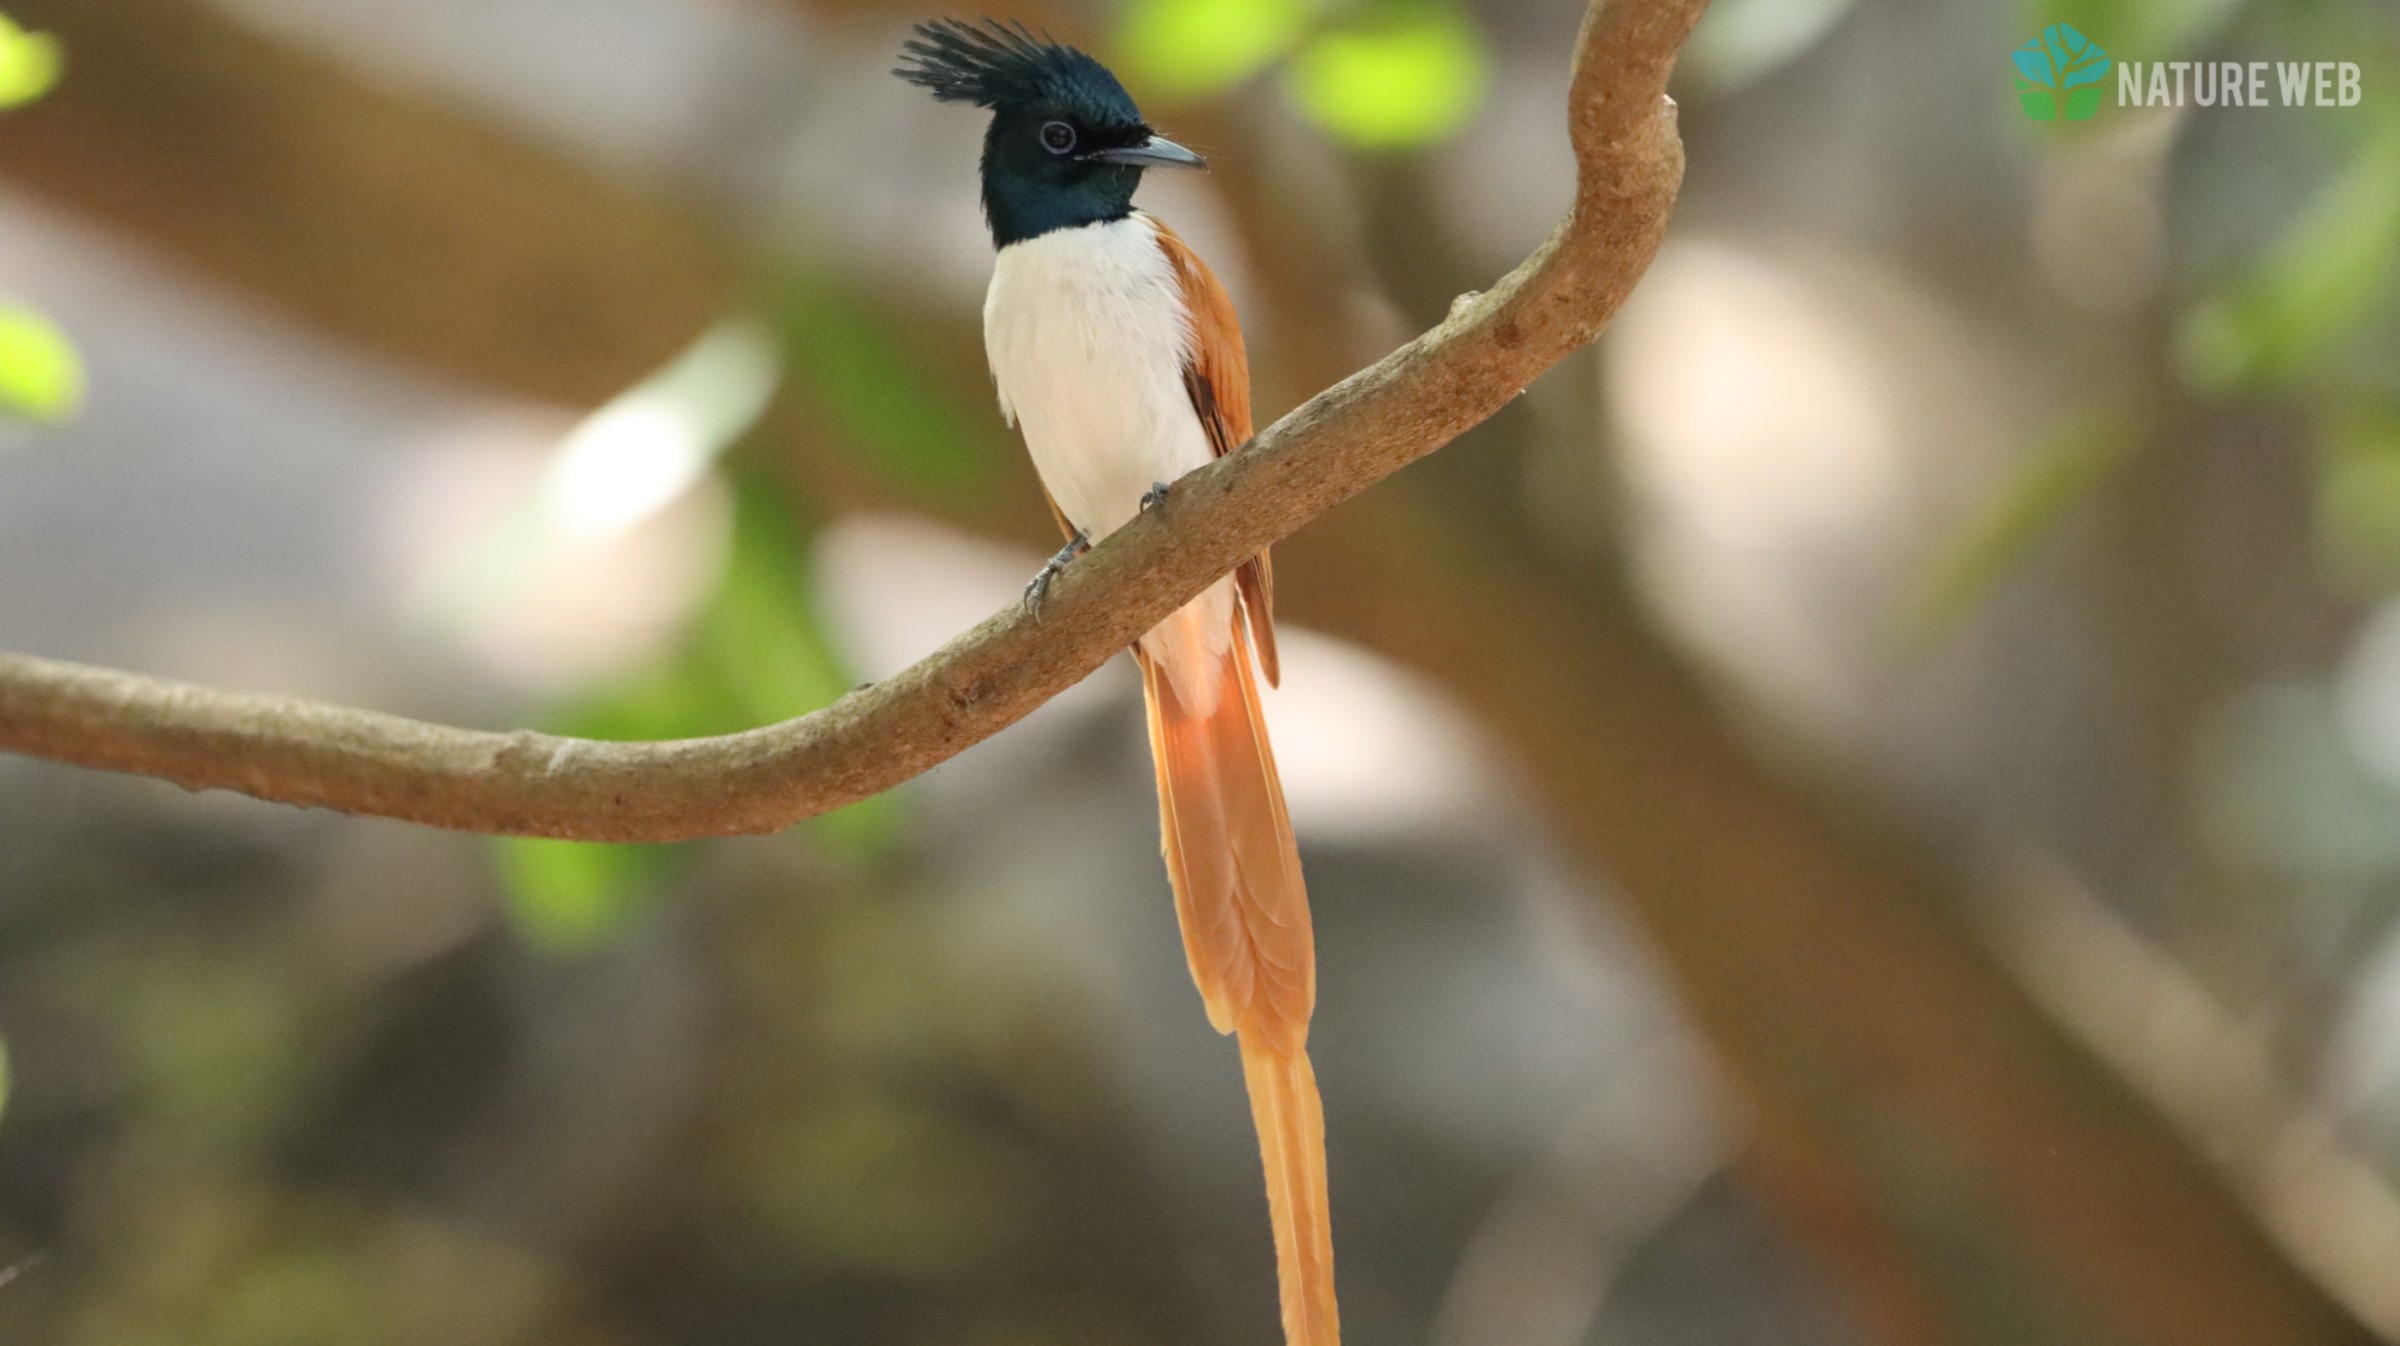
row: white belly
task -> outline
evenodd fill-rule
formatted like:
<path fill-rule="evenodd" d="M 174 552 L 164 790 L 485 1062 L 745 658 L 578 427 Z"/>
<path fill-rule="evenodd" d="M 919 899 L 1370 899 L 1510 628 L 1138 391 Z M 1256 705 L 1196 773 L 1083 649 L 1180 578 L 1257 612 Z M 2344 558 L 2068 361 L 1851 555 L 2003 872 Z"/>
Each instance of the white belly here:
<path fill-rule="evenodd" d="M 1182 374 L 1192 335 L 1178 282 L 1147 218 L 1137 213 L 1124 220 L 1059 230 L 1010 245 L 999 252 L 983 315 L 987 353 L 1004 414 L 1018 426 L 1048 494 L 1071 524 L 1097 540 L 1136 517 L 1143 494 L 1209 462 L 1214 454 L 1190 401 Z M 1235 599 L 1230 579 L 1221 581 L 1142 640 L 1145 650 L 1165 661 L 1179 697 L 1202 714 L 1214 703 L 1219 664 L 1230 643 Z"/>

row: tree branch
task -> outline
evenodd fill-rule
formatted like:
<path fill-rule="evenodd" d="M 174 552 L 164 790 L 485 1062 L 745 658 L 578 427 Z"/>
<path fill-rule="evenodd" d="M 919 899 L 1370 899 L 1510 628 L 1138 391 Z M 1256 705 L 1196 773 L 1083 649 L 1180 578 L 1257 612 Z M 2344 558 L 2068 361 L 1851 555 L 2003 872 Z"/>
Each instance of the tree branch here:
<path fill-rule="evenodd" d="M 1242 451 L 1182 480 L 1170 502 L 1106 539 L 1055 584 L 1038 623 L 1012 607 L 900 674 L 796 721 L 706 740 L 621 743 L 459 729 L 342 707 L 217 690 L 25 656 L 0 655 L 0 749 L 287 802 L 473 831 L 615 841 L 661 841 L 774 830 L 895 786 L 1009 725 L 1084 676 L 1235 565 L 1493 414 L 1564 355 L 1596 338 L 1656 253 L 1681 177 L 1683 158 L 1665 80 L 1706 0 L 1595 0 L 1579 39 L 1567 113 L 1578 162 L 1578 193 L 1567 217 L 1536 253 L 1487 294 L 1463 298 L 1444 323 L 1288 414 Z"/>

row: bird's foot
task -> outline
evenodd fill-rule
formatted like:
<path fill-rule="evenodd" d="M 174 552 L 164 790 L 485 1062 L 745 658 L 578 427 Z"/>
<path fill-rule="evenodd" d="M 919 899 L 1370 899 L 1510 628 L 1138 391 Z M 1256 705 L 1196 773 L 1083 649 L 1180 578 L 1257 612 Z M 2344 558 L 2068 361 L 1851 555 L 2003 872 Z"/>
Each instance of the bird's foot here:
<path fill-rule="evenodd" d="M 1171 492 L 1171 484 L 1166 482 L 1154 482 L 1152 486 L 1140 499 L 1139 508 L 1141 513 L 1148 513 L 1165 504 Z"/>
<path fill-rule="evenodd" d="M 1088 534 L 1079 529 L 1070 540 L 1046 562 L 1024 588 L 1023 603 L 1026 613 L 1038 622 L 1041 607 L 1051 584 L 1067 565 L 1090 549 Z"/>

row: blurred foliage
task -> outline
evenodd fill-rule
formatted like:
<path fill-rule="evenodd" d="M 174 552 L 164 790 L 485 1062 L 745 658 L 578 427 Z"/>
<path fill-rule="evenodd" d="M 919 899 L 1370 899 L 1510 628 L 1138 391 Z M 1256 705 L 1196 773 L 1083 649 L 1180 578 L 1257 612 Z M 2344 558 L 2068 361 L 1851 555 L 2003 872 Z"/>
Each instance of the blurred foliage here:
<path fill-rule="evenodd" d="M 1256 74 L 1291 51 L 1301 39 L 1312 15 L 1309 0 L 1130 0 L 1117 38 L 1122 60 L 1143 87 L 1170 99 L 1197 99 L 1229 89 Z"/>
<path fill-rule="evenodd" d="M 1352 144 L 1369 149 L 1398 149 L 1438 142 L 1458 132 L 1480 105 L 1487 81 L 1486 56 L 1480 38 L 1462 16 L 1445 10 L 1402 15 L 1372 27 L 1327 33 L 1300 51 L 1292 64 L 1291 89 L 1298 102 L 1317 123 Z"/>
<path fill-rule="evenodd" d="M 28 31 L 4 14 L 0 14 L 0 109 L 14 108 L 37 99 L 54 87 L 63 68 L 63 48 L 52 34 Z"/>
<path fill-rule="evenodd" d="M 532 490 L 490 522 L 435 575 L 424 601 L 436 620 L 471 632 L 506 620 L 534 586 L 581 556 L 590 543 L 632 527 L 687 491 L 729 447 L 752 428 L 776 392 L 782 368 L 773 339 L 759 322 L 737 317 L 713 326 L 662 367 L 588 414 L 559 442 Z"/>
<path fill-rule="evenodd" d="M 931 380 L 893 315 L 865 306 L 850 286 L 788 272 L 761 287 L 781 360 L 770 373 L 750 369 L 753 339 L 724 328 L 587 420 L 587 427 L 619 414 L 654 430 L 672 421 L 693 441 L 676 462 L 700 472 L 753 423 L 778 379 L 788 379 L 818 419 L 824 443 L 910 499 L 967 501 L 990 487 L 995 460 L 956 392 Z M 811 575 L 810 527 L 782 483 L 749 472 L 732 474 L 733 520 L 724 569 L 675 651 L 570 702 L 545 724 L 552 732 L 604 740 L 657 740 L 723 734 L 784 720 L 830 704 L 854 684 L 819 623 Z M 683 869 L 692 846 L 619 845 L 513 837 L 495 842 L 512 920 L 531 945 L 561 956 L 589 953 L 621 935 Z M 888 793 L 811 821 L 807 831 L 816 842 L 856 856 L 876 853 L 893 839 L 900 804 Z M 509 573 L 534 573 L 572 532 L 534 522 L 513 547 L 481 549 L 456 578 L 489 607 L 493 565 L 507 559 Z M 541 500 L 555 506 L 564 492 L 545 488 Z"/>
<path fill-rule="evenodd" d="M 107 820 L 114 851 L 53 849 L 16 898 L 44 913 L 0 948 L 0 990 L 12 1018 L 41 1027 L 7 1145 L 14 1200 L 0 1229 L 0 1340 L 91 1346 L 613 1346 L 826 1340 L 908 1346 L 934 1342 L 1195 1343 L 1212 1340 L 1181 1279 L 1171 1216 L 1078 1021 L 1038 986 L 962 958 L 940 907 L 883 884 L 888 870 L 817 866 L 787 848 L 748 847 L 668 938 L 604 952 L 578 966 L 525 958 L 479 929 L 457 930 L 396 964 L 326 937 L 323 856 L 224 844 L 211 828 L 176 826 L 169 809 Z M 444 909 L 463 838 L 400 828 L 384 834 L 393 932 Z M 27 1185 L 70 1192 L 65 1232 Z"/>
<path fill-rule="evenodd" d="M 19 305 L 0 306 L 0 408 L 41 422 L 56 422 L 69 417 L 81 405 L 86 380 L 80 358 L 69 340 L 45 317 Z"/>
<path fill-rule="evenodd" d="M 1721 95 L 1732 92 L 1800 55 L 1826 34 L 1853 8 L 1854 0 L 1713 0 L 1696 28 L 1678 64 L 1678 78 L 1696 84 L 1711 94 Z"/>
<path fill-rule="evenodd" d="M 2254 261 L 2207 292 L 2186 312 L 2175 334 L 2178 374 L 2195 391 L 2223 397 L 2274 398 L 2302 407 L 2315 436 L 2315 534 L 2323 573 L 2345 591 L 2372 596 L 2400 585 L 2400 324 L 2394 322 L 2400 294 L 2400 107 L 2370 99 L 2362 112 L 2373 119 L 2358 131 L 2351 116 L 2334 122 L 2353 137 L 2348 156 L 2296 210 Z M 2389 87 L 2388 66 L 2369 66 L 2370 86 Z"/>
<path fill-rule="evenodd" d="M 1318 15 L 1306 0 L 1136 0 L 1126 10 L 1116 40 L 1121 59 L 1141 85 L 1187 100 L 1219 95 L 1282 61 L 1288 95 L 1315 125 L 1353 148 L 1372 151 L 1406 150 L 1435 144 L 1459 132 L 1480 107 L 1488 80 L 1488 44 L 1462 11 L 1447 5 L 1394 0 L 1332 15 Z"/>
<path fill-rule="evenodd" d="M 792 273 L 769 284 L 769 304 L 788 357 L 787 376 L 806 393 L 813 410 L 825 419 L 825 442 L 911 498 L 949 502 L 972 501 L 993 483 L 994 459 L 980 450 L 990 437 L 988 405 L 978 405 L 971 416 L 955 388 L 933 378 L 893 316 L 862 303 L 855 289 Z"/>
<path fill-rule="evenodd" d="M 718 584 L 674 652 L 572 703 L 544 726 L 553 732 L 602 740 L 660 740 L 725 734 L 791 718 L 830 704 L 853 685 L 819 622 L 811 584 L 807 529 L 775 486 L 753 477 L 735 476 L 732 539 Z M 606 944 L 637 918 L 695 845 L 632 845 L 507 838 L 495 841 L 513 920 L 531 943 L 550 952 L 575 955 Z M 810 821 L 809 830 L 818 841 L 857 855 L 879 850 L 894 836 L 899 796 L 887 793 Z"/>
<path fill-rule="evenodd" d="M 2271 680 L 2246 690 L 2215 711 L 2196 748 L 2195 806 L 2208 824 L 2204 833 L 2223 855 L 2237 863 L 2273 871 L 2290 882 L 2369 882 L 2400 867 L 2400 831 L 2391 824 L 2398 799 L 2362 764 L 2333 687 L 2316 679 Z"/>
<path fill-rule="evenodd" d="M 45 317 L 21 306 L 0 305 L 0 408 L 43 423 L 64 420 L 81 404 L 84 387 L 82 363 L 71 343 Z M 61 47 L 52 35 L 28 32 L 7 16 L 0 13 L 0 109 L 16 107 L 40 97 L 55 85 L 62 65 Z M 4 1038 L 0 1040 L 0 1115 L 5 1115 L 11 1084 L 11 1068 Z M 0 1284 L 10 1277 L 0 1274 Z"/>
<path fill-rule="evenodd" d="M 2323 368 L 2341 344 L 2372 320 L 2389 315 L 2400 264 L 2400 116 L 2390 116 L 2365 140 L 2343 172 L 2325 185 L 2255 267 L 2197 305 L 2185 318 L 2178 341 L 2183 375 L 2195 388 L 2214 391 L 2259 390 L 2288 386 Z"/>
<path fill-rule="evenodd" d="M 2326 417 L 2320 428 L 2315 528 L 2327 572 L 2357 591 L 2371 593 L 2400 585 L 2400 408 L 2357 409 Z"/>
<path fill-rule="evenodd" d="M 134 948 L 109 970 L 125 980 L 112 993 L 118 998 L 123 1052 L 149 1092 L 151 1105 L 183 1131 L 220 1143 L 250 1142 L 271 1136 L 311 1086 L 302 1054 L 290 1049 L 324 1026 L 310 1018 L 309 988 L 273 974 L 274 950 L 217 951 L 217 958 L 194 958 L 161 940 Z"/>
<path fill-rule="evenodd" d="M 55 1201 L 44 1179 L 12 1214 L 37 1230 L 61 1207 L 81 1257 L 79 1342 L 556 1344 L 787 1340 L 973 1344 L 1260 1339 L 1262 1331 L 1216 1331 L 1186 1286 L 1227 1279 L 1174 1224 L 1190 1210 L 1154 1194 L 1156 1129 L 1112 1143 L 1108 1107 L 1126 1086 L 1077 1059 L 1116 1028 L 1059 979 L 988 966 L 989 986 L 944 958 L 978 939 L 947 905 L 990 913 L 997 883 L 963 846 L 951 876 L 818 863 L 822 852 L 877 853 L 894 835 L 899 801 L 888 796 L 808 825 L 798 845 L 720 848 L 669 938 L 614 943 L 672 886 L 695 891 L 694 848 L 495 842 L 513 926 L 526 944 L 583 961 L 524 959 L 443 904 L 445 882 L 479 895 L 480 870 L 432 878 L 356 858 L 483 856 L 481 843 L 366 826 L 274 846 L 325 874 L 251 874 L 215 851 L 163 865 L 156 838 L 80 845 L 76 859 L 144 855 L 59 912 L 112 911 L 84 941 L 73 1019 L 121 1025 L 122 1044 L 25 1035 L 22 1110 L 86 1148 L 20 1165 L 71 1174 L 78 1190 Z M 2371 162 L 2360 159 L 2237 275 L 2174 280 L 2141 316 L 2032 313 L 2024 343 L 2057 360 L 2064 322 L 2132 344 L 2192 312 L 2190 332 L 2222 321 L 2223 391 L 2305 404 L 2278 424 L 2321 428 L 2324 537 L 2364 575 L 2400 562 L 2400 415 L 2368 387 L 2329 399 L 2330 371 L 2356 369 L 2393 266 Z M 1133 0 L 1119 34 L 1130 78 L 1182 97 L 1232 96 L 1272 78 L 1313 124 L 1352 148 L 1407 151 L 1456 133 L 1475 113 L 1494 62 L 1485 33 L 1457 12 L 1391 0 Z M 779 479 L 736 475 L 724 570 L 669 652 L 556 708 L 548 727 L 600 738 L 657 738 L 738 730 L 826 705 L 850 683 L 822 631 L 809 574 L 812 508 Z M 858 287 L 798 278 L 767 285 L 785 383 L 814 419 L 808 451 L 879 478 L 911 501 L 962 499 L 995 487 L 997 421 L 970 363 L 944 359 L 972 326 L 863 303 Z M 1843 97 L 1875 123 L 1822 121 L 1808 91 L 1760 85 L 1755 106 L 1693 106 L 1694 133 L 1748 122 L 1762 148 L 1808 157 L 1777 194 L 1835 193 L 1909 246 L 1898 264 L 2006 251 L 1949 247 L 1914 206 L 2006 177 L 1981 147 L 1889 175 L 1894 198 L 1847 169 L 1891 154 L 1887 73 L 1958 22 L 1841 0 L 1718 0 L 1691 60 L 1734 87 L 1814 47 L 1844 59 Z M 1935 629 L 1955 621 L 2159 428 L 2094 412 L 2043 432 L 1933 569 L 1917 614 Z M 2312 703 L 2227 736 L 2228 751 L 2254 770 L 2224 808 L 2275 838 L 2316 825 L 2315 848 L 2388 869 L 2388 808 L 2316 816 L 2338 760 L 2328 706 Z M 1360 1258 L 1362 1302 L 1395 1298 L 1385 1281 L 1438 1281 L 1456 1247 L 1447 1226 L 1391 1217 L 1372 1174 L 1405 1165 L 1435 1191 L 1485 1160 L 1396 1122 L 1346 1110 L 1362 1247 L 1382 1228 L 1437 1228 L 1440 1245 L 1409 1264 Z M 2188 55 L 2236 11 L 2233 1 L 2059 0 L 2009 42 L 2063 18 L 2138 59 Z M 581 1302 L 605 1304 L 611 1324 L 466 1328 L 484 1301 Z M 120 902 L 146 885 L 143 909 L 178 923 L 182 961 L 125 955 Z M 1713 1268 L 1695 1299 L 1747 1299 L 1757 1275 Z M 520 1177 L 559 1157 L 599 1194 L 554 1188 Z M 1846 19 L 1884 26 L 1850 52 L 1818 40 Z M 742 415 L 675 472 L 706 477 Z M 656 1131 L 611 1150 L 612 1126 L 649 1107 Z M 1365 1079 L 1431 1080 L 1421 1051 Z M 1768 235 L 1793 224 L 1781 199 L 1742 222 Z M 1398 227 L 1437 234 L 1438 214 L 1404 201 Z M 340 1108 L 317 1097 L 354 1071 L 362 1101 Z M 1995 1341 L 2059 1340 L 2011 1315 Z M 1393 971 L 1400 936 L 1348 968 Z M 1742 155 L 1695 154 L 1695 186 Z M 1732 190 L 1721 175 L 1692 204 L 1721 211 Z M 1941 1170 L 1904 1154 L 1909 1182 L 1932 1186 Z M 1752 1340 L 1816 1340 L 1784 1320 Z M 22 889 L 43 902 L 59 887 L 46 870 Z M 1943 1247 L 1959 1262 L 1999 1262 L 1983 1248 Z M 1993 1294 L 1988 1313 L 2014 1315 L 2020 1296 Z M 1254 1209 L 1238 1246 L 1260 1258 Z M 60 914 L 12 955 L 73 923 Z M 1384 903 L 1377 920 L 1423 920 Z"/>
<path fill-rule="evenodd" d="M 37 421 L 57 422 L 72 414 L 81 403 L 85 379 L 80 358 L 67 338 L 43 316 L 19 305 L 0 306 L 0 408 Z M 0 110 L 17 107 L 41 97 L 57 83 L 63 63 L 62 49 L 57 39 L 48 33 L 29 32 L 5 15 L 0 13 Z"/>
<path fill-rule="evenodd" d="M 2070 24 L 2121 58 L 2145 62 L 2183 58 L 2210 39 L 2218 29 L 2240 11 L 2243 0 L 2036 0 L 2026 21 L 2027 31 L 2041 32 L 2058 23 Z"/>
<path fill-rule="evenodd" d="M 538 838 L 505 838 L 496 842 L 499 870 L 513 924 L 530 945 L 547 953 L 570 958 L 601 948 L 625 931 L 649 905 L 652 894 L 672 869 L 677 847 L 578 842 Z"/>
<path fill-rule="evenodd" d="M 2315 122 L 2339 147 L 2334 169 L 2245 256 L 2189 294 L 2169 296 L 2172 374 L 2183 392 L 2209 398 L 2281 398 L 2304 407 L 2318 437 L 2316 527 L 2327 571 L 2346 586 L 2382 589 L 2400 582 L 2400 454 L 2393 427 L 2400 422 L 2400 328 L 2393 322 L 2400 293 L 2400 103 L 2369 98 L 2364 107 Z M 2119 463 L 2157 433 L 2155 426 L 2087 418 L 2050 433 L 2032 448 L 1995 497 L 1942 551 L 1920 588 L 1912 618 L 1929 635 L 1949 629 Z M 2337 4 L 2246 12 L 2235 0 L 2103 0 L 2098 4 L 2041 2 L 2032 7 L 2031 23 L 2071 19 L 2137 61 L 2185 56 L 2237 22 L 2258 54 L 2336 52 L 2365 58 L 2368 87 L 2389 87 L 2400 73 L 2388 60 L 2389 31 L 2358 6 Z"/>
<path fill-rule="evenodd" d="M 2119 417 L 2087 412 L 2057 427 L 2020 460 L 1985 507 L 1959 528 L 1938 554 L 1919 589 L 1909 616 L 1919 638 L 1938 639 L 1970 615 L 1995 585 L 2016 568 L 2074 506 L 2088 497 L 2109 474 L 2129 457 L 2137 441 L 2132 427 Z"/>

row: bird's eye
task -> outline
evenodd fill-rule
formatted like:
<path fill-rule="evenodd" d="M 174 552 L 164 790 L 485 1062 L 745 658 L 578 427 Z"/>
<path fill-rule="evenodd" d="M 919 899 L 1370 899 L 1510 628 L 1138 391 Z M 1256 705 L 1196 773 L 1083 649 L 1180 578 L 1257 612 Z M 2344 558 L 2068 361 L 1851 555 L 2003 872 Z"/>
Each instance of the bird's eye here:
<path fill-rule="evenodd" d="M 1066 122 L 1053 120 L 1045 123 L 1040 130 L 1042 145 L 1052 153 L 1062 155 L 1074 150 L 1077 140 L 1075 129 Z"/>

